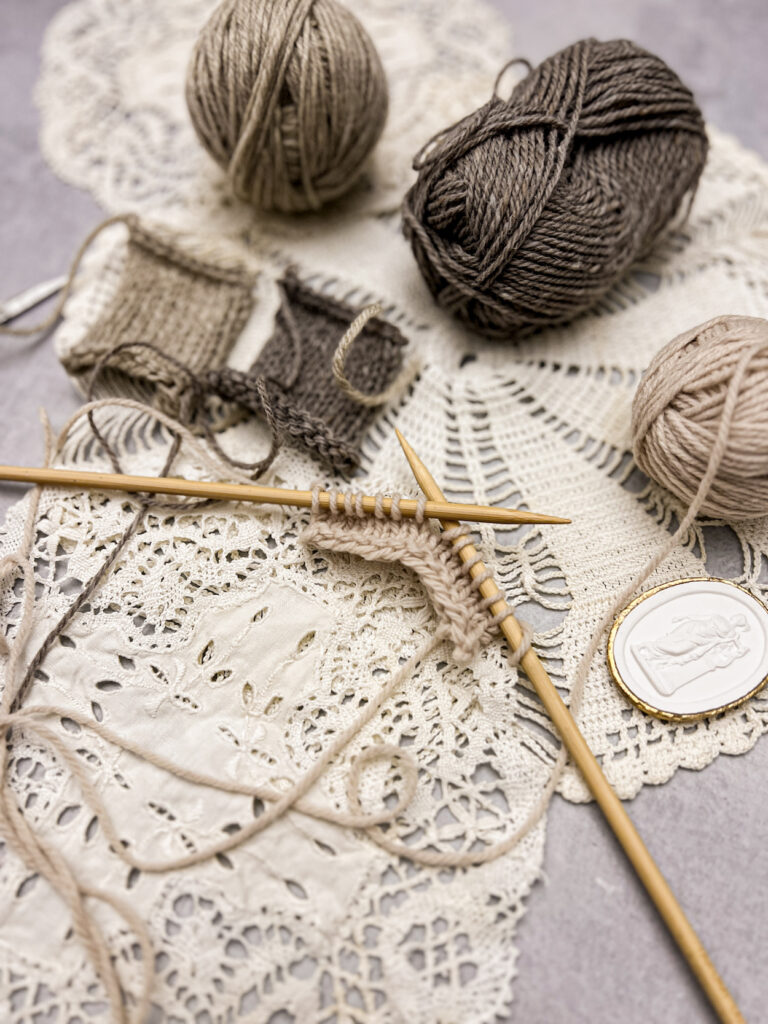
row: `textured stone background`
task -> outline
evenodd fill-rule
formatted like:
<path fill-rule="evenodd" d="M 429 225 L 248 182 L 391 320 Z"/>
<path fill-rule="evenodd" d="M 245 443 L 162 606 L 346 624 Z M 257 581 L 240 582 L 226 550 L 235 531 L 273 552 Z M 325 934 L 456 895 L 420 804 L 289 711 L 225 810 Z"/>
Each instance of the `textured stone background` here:
<path fill-rule="evenodd" d="M 706 1024 L 715 1020 L 594 806 L 571 806 L 557 798 L 550 812 L 544 883 L 535 888 L 519 935 L 520 955 L 509 1024 Z M 632 816 L 751 1024 L 765 1020 L 768 988 L 768 817 L 765 813 L 768 743 L 764 741 L 742 758 L 721 757 L 703 773 L 680 771 L 666 787 L 645 789 L 629 806 Z M 629 37 L 664 57 L 694 90 L 707 118 L 768 158 L 768 63 L 765 58 L 768 24 L 768 7 L 763 0 L 593 0 L 581 4 L 568 0 L 491 0 L 510 17 L 515 30 L 515 53 L 535 62 L 580 37 Z M 101 215 L 90 197 L 59 182 L 46 166 L 37 148 L 37 114 L 30 98 L 37 74 L 39 46 L 46 24 L 63 0 L 4 0 L 0 7 L 0 297 L 62 272 L 83 236 Z M 3 400 L 0 406 L 0 462 L 34 464 L 39 458 L 41 436 L 33 410 L 44 403 L 58 425 L 79 405 L 45 338 L 35 342 L 1 337 L 0 348 Z M 0 513 L 21 491 L 0 485 Z"/>

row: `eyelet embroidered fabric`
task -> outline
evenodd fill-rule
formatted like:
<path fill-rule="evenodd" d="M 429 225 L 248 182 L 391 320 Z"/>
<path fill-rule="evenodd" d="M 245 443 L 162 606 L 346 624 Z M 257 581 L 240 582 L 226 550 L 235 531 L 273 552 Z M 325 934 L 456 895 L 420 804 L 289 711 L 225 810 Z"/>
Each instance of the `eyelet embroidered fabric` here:
<path fill-rule="evenodd" d="M 424 369 L 405 399 L 385 409 L 363 443 L 364 491 L 407 491 L 412 484 L 391 427 L 395 421 L 453 498 L 531 507 L 572 517 L 570 528 L 480 530 L 483 555 L 514 609 L 535 622 L 536 648 L 562 691 L 613 594 L 658 550 L 681 511 L 675 500 L 638 476 L 629 454 L 629 410 L 636 380 L 657 349 L 678 332 L 723 312 L 763 315 L 768 267 L 768 170 L 758 159 L 718 132 L 690 218 L 592 314 L 514 347 L 480 341 L 433 306 L 391 212 L 410 178 L 410 158 L 430 134 L 487 97 L 501 63 L 516 53 L 498 19 L 481 4 L 350 2 L 377 42 L 392 86 L 392 119 L 367 189 L 333 213 L 295 225 L 227 201 L 220 178 L 198 149 L 184 111 L 180 77 L 192 38 L 212 5 L 206 2 L 80 0 L 61 10 L 47 34 L 39 93 L 45 154 L 62 177 L 93 192 L 109 212 L 136 211 L 214 240 L 227 235 L 264 266 L 253 316 L 230 356 L 229 365 L 246 370 L 268 336 L 277 303 L 275 280 L 290 262 L 317 288 L 350 303 L 378 302 L 420 353 Z M 179 515 L 151 513 L 114 572 L 43 664 L 28 701 L 67 704 L 78 716 L 51 724 L 81 759 L 136 855 L 179 856 L 244 827 L 264 810 L 258 801 L 223 799 L 169 779 L 78 726 L 81 715 L 220 777 L 289 786 L 438 625 L 421 583 L 399 565 L 318 553 L 300 543 L 301 516 L 253 508 L 216 506 Z M 16 735 L 11 783 L 30 820 L 94 884 L 122 894 L 148 923 L 155 948 L 155 1021 L 490 1021 L 508 1011 L 516 968 L 515 931 L 528 889 L 540 875 L 544 823 L 502 859 L 471 869 L 430 868 L 391 856 L 363 834 L 291 813 L 238 851 L 168 877 L 125 869 L 66 771 L 34 736 Z M 511 836 L 549 777 L 559 746 L 537 701 L 493 641 L 463 669 L 444 644 L 319 780 L 313 798 L 347 809 L 346 783 L 355 753 L 379 741 L 411 751 L 419 767 L 417 793 L 393 827 L 402 841 L 421 849 L 464 850 Z M 622 797 L 667 780 L 680 767 L 703 769 L 717 754 L 747 751 L 768 728 L 768 698 L 760 695 L 734 712 L 683 728 L 649 719 L 627 703 L 611 684 L 600 652 L 591 669 L 580 713 L 581 728 Z M 11 992 L 14 1022 L 57 1010 L 61 1020 L 107 1017 L 103 991 L 73 936 L 68 915 L 42 881 L 8 853 L 3 862 L 2 983 Z M 100 495 L 43 493 L 36 537 L 37 617 L 30 652 L 103 558 L 130 515 L 127 503 Z M 55 342 L 62 352 L 96 320 L 116 288 L 124 249 L 106 234 L 86 262 Z M 130 471 L 159 471 L 168 437 L 133 410 L 118 406 L 102 421 Z M 731 528 L 743 570 L 734 577 L 765 599 L 768 529 L 763 519 Z M 710 523 L 702 520 L 647 584 L 706 572 Z M 141 967 L 134 937 L 110 912 L 99 909 L 126 988 L 134 992 Z M 360 776 L 361 805 L 374 810 L 398 799 L 397 766 L 377 761 Z M 304 455 L 284 449 L 270 472 L 272 482 L 309 487 L 318 470 Z M 262 429 L 250 421 L 224 430 L 220 440 L 236 457 L 251 459 L 267 445 Z M 89 432 L 81 430 L 64 453 L 65 462 L 107 468 Z M 1 552 L 16 550 L 25 503 L 8 516 Z M 559 789 L 568 800 L 588 798 L 577 772 L 568 768 Z M 18 614 L 19 586 L 2 593 L 4 614 Z M 177 472 L 203 475 L 207 468 L 189 456 Z"/>
<path fill-rule="evenodd" d="M 267 1021 L 280 1012 L 298 1020 L 343 1019 L 431 1019 L 436 1006 L 445 1017 L 456 1010 L 435 986 L 435 976 L 458 979 L 465 1019 L 471 1019 L 470 991 L 488 953 L 485 942 L 510 941 L 541 854 L 541 825 L 508 855 L 470 870 L 450 866 L 500 843 L 520 824 L 548 776 L 535 729 L 525 725 L 525 694 L 516 695 L 507 668 L 504 694 L 498 692 L 499 647 L 489 647 L 464 670 L 454 663 L 419 583 L 396 566 L 329 560 L 297 540 L 298 518 L 249 510 L 199 509 L 180 515 L 148 514 L 136 538 L 137 561 L 128 553 L 42 665 L 24 708 L 60 707 L 50 724 L 88 774 L 134 859 L 159 861 L 192 855 L 246 829 L 266 813 L 265 801 L 203 791 L 132 755 L 135 742 L 227 784 L 289 792 L 394 680 L 416 653 L 424 662 L 331 763 L 312 799 L 338 812 L 369 813 L 403 802 L 403 810 L 378 843 L 346 827 L 293 812 L 270 825 L 258 845 L 247 844 L 187 870 L 160 874 L 124 865 L 81 789 L 33 728 L 16 738 L 11 781 L 32 826 L 99 888 L 118 889 L 149 924 L 155 950 L 157 1013 L 224 1020 L 230 1013 Z M 3 933 L 7 979 L 15 981 L 17 1020 L 55 1006 L 65 1019 L 106 1010 L 89 964 L 67 930 L 67 915 L 37 876 L 8 854 L 2 867 L 12 900 Z M 46 612 L 28 646 L 31 652 L 83 580 L 89 579 L 130 516 L 126 503 L 78 494 L 71 505 L 47 494 L 38 519 L 35 558 Z M 134 934 L 107 915 L 106 930 L 127 991 L 136 993 L 142 963 Z M 507 966 L 499 960 L 481 985 L 501 1012 L 509 998 Z M 82 500 L 97 544 L 84 546 L 63 524 L 82 517 Z M 483 675 L 498 711 L 476 730 Z M 404 800 L 405 773 L 380 752 L 395 749 L 417 766 Z M 37 921 L 47 933 L 26 958 L 19 958 Z M 20 601 L 9 586 L 2 597 L 12 616 Z M 344 937 L 333 964 L 328 944 L 335 933 Z M 88 723 L 121 737 L 120 745 L 94 733 Z M 412 972 L 423 975 L 423 993 L 412 987 Z M 193 461 L 178 465 L 185 474 L 204 468 Z M 470 918 L 464 912 L 465 897 L 479 903 Z M 415 715 L 411 686 L 425 711 Z M 405 969 L 409 991 L 397 994 Z"/>

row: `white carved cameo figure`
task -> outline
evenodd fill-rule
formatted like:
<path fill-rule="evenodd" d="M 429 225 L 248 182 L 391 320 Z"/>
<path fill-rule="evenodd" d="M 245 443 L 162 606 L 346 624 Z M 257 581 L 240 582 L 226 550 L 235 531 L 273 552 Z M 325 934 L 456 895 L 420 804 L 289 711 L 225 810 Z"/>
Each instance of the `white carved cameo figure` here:
<path fill-rule="evenodd" d="M 750 631 L 745 615 L 726 616 L 713 615 L 700 618 L 673 618 L 674 628 L 656 640 L 633 644 L 632 651 L 652 685 L 662 694 L 668 696 L 683 686 L 717 668 L 724 668 L 749 652 L 740 634 Z"/>

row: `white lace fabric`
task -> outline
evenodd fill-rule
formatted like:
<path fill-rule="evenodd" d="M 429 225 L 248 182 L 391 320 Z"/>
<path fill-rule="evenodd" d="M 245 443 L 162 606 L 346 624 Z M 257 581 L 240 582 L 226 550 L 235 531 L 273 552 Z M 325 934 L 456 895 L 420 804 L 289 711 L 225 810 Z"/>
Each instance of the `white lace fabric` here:
<path fill-rule="evenodd" d="M 287 788 L 370 700 L 383 680 L 438 627 L 417 580 L 395 567 L 331 558 L 306 550 L 296 541 L 298 521 L 283 514 L 214 509 L 181 516 L 149 515 L 129 553 L 45 661 L 25 705 L 62 705 L 186 766 L 228 780 Z M 264 1021 L 281 1012 L 297 1020 L 350 1019 L 359 1010 L 378 1020 L 434 1019 L 434 1012 L 471 1019 L 475 988 L 501 1014 L 510 998 L 508 963 L 491 949 L 509 944 L 542 854 L 543 826 L 507 858 L 470 871 L 426 869 L 389 856 L 360 834 L 291 812 L 254 842 L 193 869 L 155 875 L 130 869 L 112 853 L 81 791 L 32 738 L 16 737 L 12 782 L 35 828 L 78 866 L 79 875 L 125 894 L 149 924 L 157 957 L 156 1003 L 172 1017 L 181 1007 L 225 1021 L 229 1012 Z M 453 667 L 445 644 L 328 770 L 315 800 L 343 810 L 350 759 L 370 744 L 392 742 L 413 751 L 420 769 L 417 795 L 395 826 L 403 842 L 458 852 L 503 839 L 520 821 L 549 774 L 526 714 L 509 676 L 499 680 L 496 652 L 488 651 L 471 670 Z M 135 855 L 162 860 L 203 849 L 263 813 L 263 802 L 199 789 L 112 747 L 65 715 L 53 723 L 81 758 Z M 4 891 L 15 895 L 6 908 L 2 946 L 8 970 L 31 987 L 18 984 L 18 1009 L 32 1010 L 37 984 L 43 984 L 66 1020 L 99 1005 L 98 987 L 50 891 L 10 854 L 3 864 Z M 33 648 L 128 520 L 122 503 L 79 495 L 64 499 L 50 492 L 40 518 L 35 552 L 43 615 L 31 644 Z M 109 919 L 106 930 L 129 990 L 137 981 L 135 936 Z M 373 766 L 363 774 L 362 804 L 375 810 L 399 785 L 389 766 Z M 6 541 L 12 547 L 24 504 L 11 513 Z M 14 613 L 13 589 L 4 594 L 4 607 Z M 30 928 L 42 931 L 30 950 Z"/>
<path fill-rule="evenodd" d="M 628 418 L 635 382 L 655 351 L 678 332 L 721 313 L 764 314 L 768 267 L 768 169 L 731 139 L 712 131 L 709 161 L 689 221 L 590 315 L 515 346 L 480 341 L 433 305 L 393 215 L 412 174 L 410 159 L 431 134 L 487 98 L 499 67 L 515 53 L 505 28 L 480 0 L 457 4 L 358 0 L 353 5 L 381 51 L 391 88 L 393 113 L 373 169 L 357 194 L 331 213 L 291 221 L 263 217 L 227 198 L 222 177 L 196 143 L 183 103 L 185 56 L 212 3 L 79 0 L 60 11 L 47 34 L 39 89 L 44 153 L 62 178 L 90 190 L 109 212 L 132 211 L 192 233 L 203 247 L 227 240 L 263 266 L 259 304 L 230 361 L 246 368 L 268 332 L 277 276 L 288 262 L 317 287 L 352 302 L 378 301 L 410 338 L 423 369 L 408 398 L 383 413 L 363 445 L 364 490 L 409 491 L 413 485 L 392 429 L 395 421 L 451 496 L 568 515 L 572 526 L 480 532 L 483 553 L 513 606 L 537 625 L 536 647 L 562 691 L 613 595 L 663 543 L 680 505 L 632 471 Z M 130 870 L 112 852 L 77 786 L 34 737 L 14 734 L 12 783 L 35 828 L 57 844 L 82 874 L 128 898 L 149 925 L 156 953 L 155 1021 L 486 1022 L 508 1012 L 516 966 L 515 931 L 527 892 L 541 873 L 544 824 L 507 856 L 482 867 L 455 870 L 425 868 L 391 857 L 362 834 L 292 812 L 242 848 L 185 871 L 151 875 Z M 400 568 L 308 551 L 297 540 L 301 516 L 242 506 L 217 507 L 177 516 L 151 513 L 113 572 L 44 663 L 27 701 L 64 705 L 178 761 L 223 777 L 285 785 L 303 771 L 380 685 L 437 627 L 417 578 Z M 417 847 L 464 850 L 509 836 L 549 777 L 558 742 L 535 698 L 492 643 L 467 669 L 453 665 L 447 645 L 440 648 L 321 778 L 312 798 L 343 809 L 347 773 L 354 754 L 373 742 L 408 748 L 419 765 L 418 793 L 393 828 Z M 746 752 L 768 728 L 768 699 L 760 695 L 725 716 L 682 727 L 643 716 L 616 691 L 600 655 L 592 666 L 580 715 L 580 727 L 621 797 L 669 779 L 679 767 L 703 769 L 717 754 Z M 131 846 L 156 860 L 203 848 L 263 813 L 260 803 L 183 784 L 63 719 L 55 727 L 83 760 Z M 56 1009 L 62 1021 L 106 1016 L 102 989 L 69 928 L 63 904 L 7 851 L 2 863 L 1 988 L 11 991 L 12 1020 L 26 1023 Z M 38 598 L 30 654 L 126 525 L 129 513 L 119 498 L 45 491 L 35 545 Z M 93 249 L 55 340 L 60 349 L 75 343 L 108 303 L 118 280 L 122 241 L 119 228 Z M 131 471 L 158 472 L 168 437 L 118 409 L 104 423 Z M 744 560 L 739 582 L 765 598 L 768 530 L 763 520 L 732 527 Z M 649 583 L 706 573 L 708 524 L 700 522 Z M 138 978 L 136 939 L 105 910 L 103 921 L 128 991 Z M 398 791 L 393 767 L 377 763 L 363 774 L 363 805 L 375 808 Z M 309 487 L 318 467 L 286 448 L 274 466 L 273 482 Z M 222 445 L 242 459 L 264 450 L 260 427 L 242 422 L 221 434 Z M 67 463 L 107 468 L 84 428 L 66 450 Z M 24 502 L 10 511 L 2 537 L 2 554 L 19 545 Z M 569 767 L 559 789 L 568 800 L 588 799 L 579 774 Z M 13 621 L 18 612 L 18 586 L 6 588 L 0 608 Z M 188 459 L 177 472 L 203 476 L 205 468 Z"/>

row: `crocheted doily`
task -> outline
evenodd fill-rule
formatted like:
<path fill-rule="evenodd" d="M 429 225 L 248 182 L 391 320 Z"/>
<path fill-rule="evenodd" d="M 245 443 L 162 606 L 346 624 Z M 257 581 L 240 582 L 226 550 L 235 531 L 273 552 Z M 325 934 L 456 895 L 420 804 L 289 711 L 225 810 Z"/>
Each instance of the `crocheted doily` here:
<path fill-rule="evenodd" d="M 514 52 L 498 19 L 479 2 L 360 0 L 353 4 L 382 53 L 392 90 L 392 118 L 366 189 L 334 213 L 292 224 L 225 200 L 220 177 L 194 141 L 179 87 L 187 53 L 209 1 L 79 0 L 59 13 L 47 34 L 39 93 L 44 152 L 62 177 L 93 192 L 109 212 L 132 209 L 202 236 L 228 237 L 263 267 L 261 302 L 231 361 L 247 367 L 267 334 L 273 281 L 288 262 L 316 287 L 354 304 L 378 299 L 421 356 L 422 372 L 408 396 L 370 429 L 362 450 L 366 491 L 412 489 L 392 428 L 395 421 L 451 495 L 569 515 L 573 526 L 481 533 L 484 556 L 514 606 L 537 627 L 536 647 L 564 692 L 585 644 L 615 593 L 661 545 L 681 507 L 633 470 L 628 413 L 636 380 L 656 350 L 681 330 L 721 313 L 765 314 L 768 261 L 768 169 L 734 142 L 713 131 L 710 157 L 689 221 L 589 316 L 513 347 L 479 341 L 434 306 L 392 215 L 411 173 L 410 158 L 431 133 L 487 97 L 499 66 Z M 425 868 L 391 857 L 360 834 L 292 814 L 224 860 L 168 876 L 135 875 L 111 854 L 79 791 L 48 752 L 30 740 L 15 754 L 13 784 L 33 823 L 101 886 L 123 893 L 149 924 L 156 950 L 158 1020 L 351 1021 L 490 1021 L 508 1008 L 515 969 L 514 931 L 527 891 L 540 873 L 544 827 L 499 861 L 462 871 Z M 69 702 L 80 712 L 224 777 L 289 779 L 302 770 L 375 688 L 437 625 L 420 583 L 400 567 L 312 553 L 296 542 L 301 518 L 259 509 L 213 509 L 183 516 L 151 515 L 113 574 L 45 663 L 30 700 Z M 396 825 L 398 836 L 421 847 L 464 849 L 511 834 L 548 776 L 558 745 L 538 704 L 493 644 L 467 668 L 458 670 L 443 647 L 318 783 L 323 800 L 343 807 L 345 771 L 354 752 L 375 739 L 407 746 L 421 768 L 417 796 Z M 745 752 L 768 727 L 768 698 L 758 696 L 732 713 L 684 727 L 646 718 L 616 691 L 600 656 L 592 666 L 580 715 L 581 728 L 621 797 L 670 778 L 679 767 L 702 769 L 721 752 Z M 59 726 L 108 800 L 127 839 L 148 851 L 175 856 L 241 825 L 261 808 L 217 800 L 89 737 L 66 719 Z M 48 888 L 8 855 L 2 867 L 4 892 L 3 967 L 17 988 L 16 1020 L 58 1007 L 64 1020 L 104 1008 L 97 982 Z M 120 500 L 46 492 L 37 536 L 38 640 L 103 556 L 129 515 Z M 61 349 L 73 343 L 102 312 L 119 279 L 121 238 L 94 249 L 57 337 Z M 735 579 L 765 597 L 768 524 L 760 520 L 732 528 Z M 130 467 L 157 471 L 164 436 L 117 411 L 108 427 Z M 710 524 L 701 521 L 650 582 L 705 573 Z M 310 486 L 318 469 L 296 452 L 285 449 L 274 466 L 273 481 Z M 264 435 L 253 423 L 230 427 L 221 442 L 242 459 L 263 451 Z M 129 988 L 137 963 L 132 936 L 114 922 L 110 937 Z M 68 461 L 102 465 L 84 430 L 66 452 Z M 385 766 L 366 773 L 364 796 L 373 803 L 389 790 Z M 588 798 L 578 773 L 568 769 L 559 788 L 568 800 Z M 9 514 L 2 551 L 18 544 L 24 503 Z M 20 598 L 10 589 L 1 606 L 11 613 Z M 193 461 L 177 471 L 203 472 Z"/>

